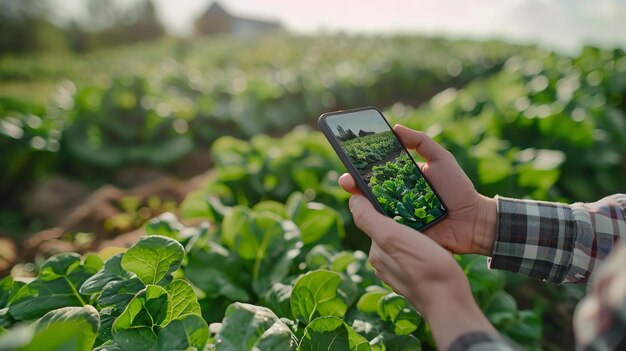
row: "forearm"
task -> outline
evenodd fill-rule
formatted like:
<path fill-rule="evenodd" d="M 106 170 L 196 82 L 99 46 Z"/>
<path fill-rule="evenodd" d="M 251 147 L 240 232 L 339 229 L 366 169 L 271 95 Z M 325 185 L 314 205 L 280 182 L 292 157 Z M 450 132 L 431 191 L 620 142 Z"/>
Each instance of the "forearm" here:
<path fill-rule="evenodd" d="M 428 322 L 439 350 L 448 350 L 453 343 L 462 336 L 468 334 L 477 332 L 486 333 L 496 333 L 495 329 L 480 310 L 472 298 L 461 301 L 438 294 L 441 297 L 424 311 L 424 316 Z"/>
<path fill-rule="evenodd" d="M 463 285 L 459 279 L 457 284 L 443 288 L 434 287 L 429 295 L 434 298 L 422 308 L 423 315 L 430 327 L 438 349 L 450 351 L 479 351 L 486 350 L 513 351 L 518 349 L 497 332 L 479 308 L 472 295 L 468 285 Z"/>

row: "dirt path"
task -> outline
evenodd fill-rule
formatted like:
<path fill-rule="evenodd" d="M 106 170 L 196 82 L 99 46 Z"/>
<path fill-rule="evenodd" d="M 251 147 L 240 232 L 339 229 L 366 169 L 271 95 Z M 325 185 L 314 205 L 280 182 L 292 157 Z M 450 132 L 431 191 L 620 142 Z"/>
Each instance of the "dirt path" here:
<path fill-rule="evenodd" d="M 367 170 L 359 170 L 359 174 L 365 179 L 365 182 L 369 184 L 369 181 L 372 175 L 372 168 L 375 166 L 383 165 L 387 163 L 388 162 L 393 161 L 398 157 L 399 157 L 403 150 L 399 150 L 389 154 L 380 161 L 378 161 L 370 165 Z"/>

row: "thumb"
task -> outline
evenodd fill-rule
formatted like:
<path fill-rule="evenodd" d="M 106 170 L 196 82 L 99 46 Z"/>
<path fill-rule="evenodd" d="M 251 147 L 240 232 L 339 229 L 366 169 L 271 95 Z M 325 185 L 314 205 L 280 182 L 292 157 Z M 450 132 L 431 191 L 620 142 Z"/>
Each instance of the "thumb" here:
<path fill-rule="evenodd" d="M 415 149 L 419 155 L 429 162 L 436 161 L 448 157 L 452 157 L 452 155 L 445 149 L 433 140 L 424 132 L 413 130 L 402 125 L 395 125 L 394 130 L 397 134 L 407 149 Z"/>
<path fill-rule="evenodd" d="M 364 195 L 356 194 L 349 199 L 349 204 L 356 226 L 368 235 L 371 239 L 376 241 L 384 239 L 389 233 L 395 225 L 399 224 L 390 218 L 383 215 L 377 211 L 369 200 Z"/>

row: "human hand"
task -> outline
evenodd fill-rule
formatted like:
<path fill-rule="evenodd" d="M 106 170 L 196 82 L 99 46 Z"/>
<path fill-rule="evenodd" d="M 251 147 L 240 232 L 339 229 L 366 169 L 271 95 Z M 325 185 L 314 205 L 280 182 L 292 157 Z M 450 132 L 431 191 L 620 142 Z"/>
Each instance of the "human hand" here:
<path fill-rule="evenodd" d="M 368 260 L 376 270 L 376 276 L 391 286 L 397 293 L 406 297 L 413 306 L 417 308 L 428 322 L 431 328 L 439 349 L 445 350 L 458 337 L 472 331 L 482 331 L 493 332 L 494 329 L 480 310 L 473 298 L 467 278 L 451 253 L 447 251 L 428 237 L 379 213 L 367 198 L 360 194 L 354 194 L 350 200 L 350 208 L 357 226 L 373 240 Z"/>
<path fill-rule="evenodd" d="M 394 130 L 397 134 L 407 149 L 415 149 L 419 155 L 425 159 L 426 163 L 418 164 L 447 207 L 449 212 L 447 218 L 425 231 L 426 235 L 450 251 L 456 253 L 474 253 L 487 256 L 491 254 L 495 237 L 496 215 L 496 200 L 479 195 L 474 186 L 455 160 L 452 154 L 433 141 L 427 134 L 407 128 L 401 125 L 395 125 Z M 340 185 L 347 191 L 353 194 L 359 194 L 360 192 L 354 180 L 350 174 L 343 174 L 339 180 Z"/>

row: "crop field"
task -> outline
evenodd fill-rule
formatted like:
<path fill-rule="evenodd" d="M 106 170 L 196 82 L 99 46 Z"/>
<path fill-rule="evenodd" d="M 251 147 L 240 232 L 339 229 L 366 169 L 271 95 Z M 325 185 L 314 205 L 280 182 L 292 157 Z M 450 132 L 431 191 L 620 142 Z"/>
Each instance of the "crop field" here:
<path fill-rule="evenodd" d="M 399 155 L 402 149 L 401 145 L 397 142 L 392 132 L 388 131 L 360 137 L 356 137 L 340 143 L 354 166 L 360 171 L 362 176 L 368 181 L 372 175 L 372 168 L 378 164 L 382 164 L 394 159 Z"/>
<path fill-rule="evenodd" d="M 392 217 L 398 222 L 418 230 L 442 215 L 442 204 L 424 178 L 419 172 L 416 165 L 404 152 L 394 160 L 379 166 L 374 166 L 372 171 L 373 175 L 370 179 L 369 185 L 374 195 L 387 215 Z"/>
<path fill-rule="evenodd" d="M 0 264 L 0 350 L 327 350 L 332 339 L 333 350 L 435 350 L 428 325 L 409 303 L 377 278 L 367 260 L 370 241 L 355 227 L 347 205 L 348 195 L 336 183 L 344 168 L 327 141 L 313 126 L 322 111 L 377 105 L 391 121 L 424 131 L 451 151 L 481 194 L 567 202 L 593 201 L 626 188 L 626 55 L 624 51 L 586 47 L 571 56 L 531 46 L 415 37 L 273 36 L 256 42 L 220 39 L 166 40 L 79 56 L 5 57 L 0 59 Z M 572 350 L 571 314 L 585 287 L 549 285 L 487 268 L 487 257 L 457 256 L 480 307 L 497 330 L 527 350 Z M 416 223 L 437 215 L 435 198 L 386 134 L 367 135 L 368 148 L 348 140 L 357 168 L 366 174 L 375 194 L 400 221 Z M 156 173 L 175 185 L 156 195 L 124 185 L 126 177 L 141 182 Z M 55 201 L 37 210 L 48 192 L 38 190 L 53 178 L 72 186 L 52 193 Z M 79 197 L 74 211 L 60 211 L 78 186 L 94 196 Z M 175 200 L 166 197 L 184 186 Z M 94 207 L 102 210 L 86 217 Z"/>
<path fill-rule="evenodd" d="M 342 146 L 352 163 L 364 179 L 386 215 L 394 219 L 398 222 L 419 230 L 426 224 L 434 220 L 442 215 L 442 205 L 415 165 L 404 151 L 391 130 L 370 135 L 352 138 L 341 142 Z"/>

